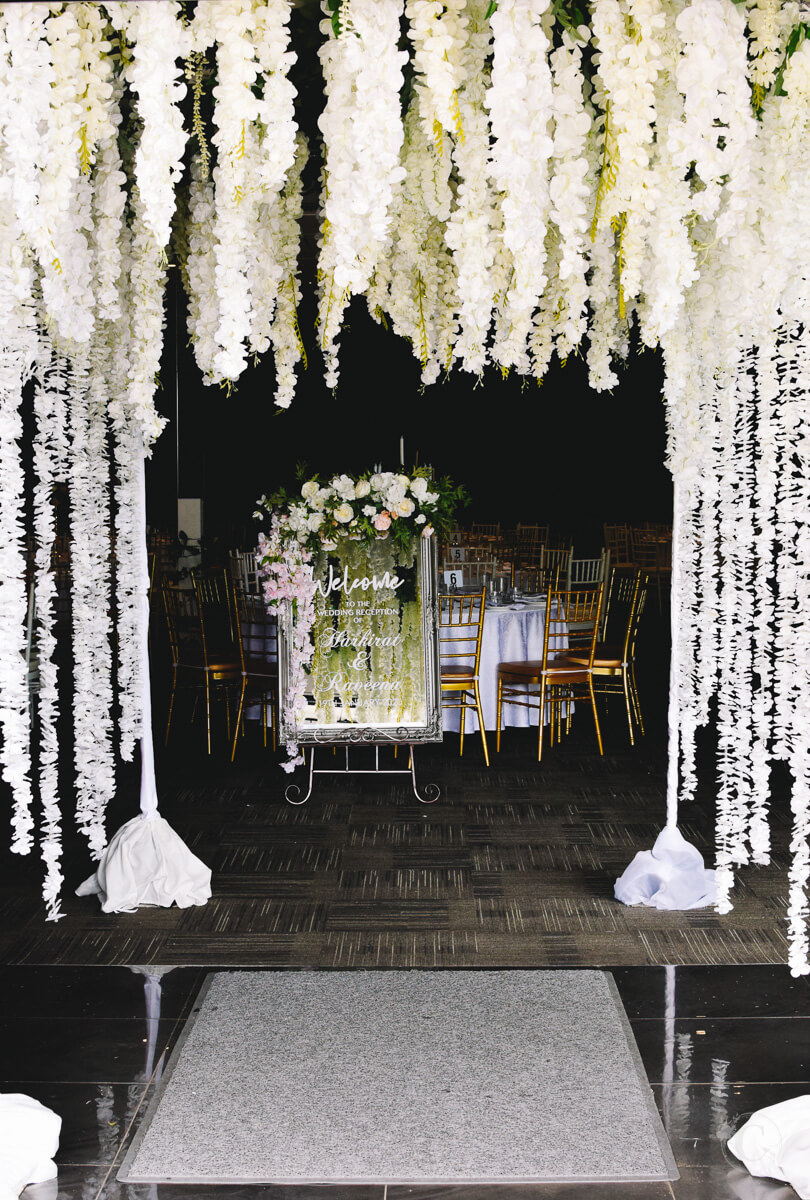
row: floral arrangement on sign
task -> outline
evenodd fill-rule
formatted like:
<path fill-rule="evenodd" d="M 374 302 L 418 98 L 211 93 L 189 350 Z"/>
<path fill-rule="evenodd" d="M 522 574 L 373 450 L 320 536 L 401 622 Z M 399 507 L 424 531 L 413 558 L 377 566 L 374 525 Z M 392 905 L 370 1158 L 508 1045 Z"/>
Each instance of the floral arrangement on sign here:
<path fill-rule="evenodd" d="M 326 481 L 318 476 L 307 478 L 295 494 L 284 489 L 260 499 L 255 518 L 270 517 L 270 531 L 259 535 L 259 565 L 264 578 L 262 591 L 269 609 L 289 602 L 292 606 L 289 682 L 285 699 L 285 726 L 290 730 L 307 715 L 306 696 L 315 697 L 308 710 L 326 724 L 341 719 L 359 723 L 399 724 L 414 720 L 424 700 L 419 599 L 407 589 L 399 597 L 392 585 L 375 587 L 373 609 L 362 613 L 370 648 L 363 662 L 352 640 L 350 626 L 356 615 L 356 602 L 345 589 L 340 590 L 337 610 L 327 596 L 316 602 L 317 583 L 332 557 L 338 561 L 337 578 L 347 569 L 350 578 L 392 579 L 398 568 L 413 568 L 418 540 L 448 531 L 460 506 L 470 503 L 465 488 L 446 479 L 434 480 L 430 467 L 406 473 L 374 471 L 353 478 L 345 473 Z M 284 770 L 291 771 L 304 760 L 293 737 L 288 740 Z M 328 678 L 327 659 L 332 682 L 319 687 L 318 678 Z"/>
<path fill-rule="evenodd" d="M 810 972 L 807 889 L 810 876 L 810 726 L 806 717 L 806 666 L 810 659 L 810 472 L 798 469 L 808 456 L 810 257 L 810 26 L 805 0 L 324 0 L 315 39 L 326 100 L 316 126 L 305 129 L 293 79 L 301 64 L 293 33 L 310 16 L 286 0 L 122 1 L 0 5 L 0 305 L 4 314 L 0 377 L 0 764 L 13 798 L 12 849 L 26 855 L 40 826 L 48 919 L 60 917 L 60 813 L 55 775 L 57 698 L 47 487 L 60 479 L 71 485 L 74 591 L 76 813 L 94 857 L 105 844 L 104 814 L 115 787 L 115 748 L 129 759 L 144 724 L 141 624 L 148 588 L 140 494 L 143 456 L 164 425 L 153 400 L 165 321 L 164 291 L 170 259 L 181 268 L 194 354 L 207 383 L 231 386 L 257 354 L 273 353 L 276 406 L 288 407 L 307 357 L 298 318 L 303 172 L 321 173 L 317 338 L 329 386 L 338 384 L 340 331 L 353 296 L 412 347 L 427 385 L 456 367 L 478 377 L 487 366 L 542 381 L 553 356 L 585 355 L 593 389 L 611 390 L 635 343 L 662 348 L 670 466 L 675 482 L 670 812 L 696 792 L 695 740 L 719 698 L 717 862 L 721 912 L 728 910 L 736 866 L 768 860 L 769 765 L 782 759 L 793 775 L 789 923 L 791 968 Z M 387 533 L 394 545 L 420 515 L 437 530 L 436 513 L 407 486 L 401 500 L 371 487 L 367 497 L 336 493 L 320 511 L 301 497 L 301 552 L 344 525 L 363 540 Z M 45 692 L 37 786 L 33 785 L 25 659 L 27 599 L 24 496 L 34 499 L 36 625 Z M 26 488 L 22 388 L 31 379 L 35 396 L 34 488 Z M 110 573 L 108 524 L 116 528 L 116 572 Z M 114 671 L 120 712 L 111 718 Z"/>
<path fill-rule="evenodd" d="M 431 468 L 415 468 L 410 475 L 392 472 L 367 472 L 355 478 L 345 474 L 331 478 L 328 482 L 317 476 L 305 479 L 296 495 L 283 489 L 259 501 L 260 508 L 255 515 L 259 518 L 266 511 L 280 518 L 299 544 L 313 551 L 334 548 L 337 539 L 348 536 L 367 543 L 389 537 L 403 549 L 411 544 L 415 537 L 436 534 L 441 538 L 452 525 L 458 508 L 470 503 L 465 488 L 446 479 L 434 480 Z"/>

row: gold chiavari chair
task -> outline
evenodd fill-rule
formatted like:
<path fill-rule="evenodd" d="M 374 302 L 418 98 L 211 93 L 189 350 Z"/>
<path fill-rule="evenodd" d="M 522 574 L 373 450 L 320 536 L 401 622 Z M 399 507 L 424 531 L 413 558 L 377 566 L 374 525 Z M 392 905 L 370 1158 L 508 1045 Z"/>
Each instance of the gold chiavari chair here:
<path fill-rule="evenodd" d="M 472 522 L 470 531 L 473 538 L 478 537 L 496 537 L 500 535 L 501 526 L 500 522 L 496 523 L 484 523 Z"/>
<path fill-rule="evenodd" d="M 460 756 L 463 752 L 465 725 L 465 715 L 468 708 L 476 710 L 479 726 L 485 762 L 489 767 L 488 749 L 479 689 L 479 667 L 485 608 L 485 590 L 467 595 L 440 595 L 439 600 L 439 626 L 438 631 L 442 708 L 460 709 Z"/>
<path fill-rule="evenodd" d="M 633 529 L 632 534 L 634 559 L 637 567 L 647 572 L 650 579 L 655 581 L 657 589 L 659 614 L 663 611 L 662 592 L 662 579 L 671 577 L 672 561 L 672 551 L 671 536 L 650 534 L 647 530 Z"/>
<path fill-rule="evenodd" d="M 605 548 L 610 555 L 611 562 L 615 568 L 626 569 L 635 567 L 630 529 L 625 525 L 603 524 Z"/>
<path fill-rule="evenodd" d="M 207 750 L 211 754 L 211 713 L 214 694 L 220 692 L 224 694 L 227 736 L 230 743 L 230 712 L 227 695 L 241 679 L 241 663 L 232 639 L 230 614 L 222 604 L 211 599 L 211 592 L 195 584 L 192 588 L 181 586 L 164 579 L 161 588 L 172 663 L 172 681 L 164 744 L 168 744 L 177 691 L 185 689 L 194 690 L 196 698 L 200 691 L 204 692 L 206 708 Z"/>
<path fill-rule="evenodd" d="M 573 590 L 580 587 L 590 587 L 598 583 L 606 583 L 608 578 L 610 565 L 610 556 L 608 551 L 603 549 L 599 557 L 593 558 L 570 558 L 568 564 L 566 585 L 568 590 Z"/>
<path fill-rule="evenodd" d="M 269 613 L 261 595 L 237 587 L 234 591 L 234 605 L 237 628 L 237 643 L 241 666 L 241 685 L 230 760 L 234 762 L 239 735 L 244 731 L 243 715 L 246 697 L 249 692 L 255 693 L 260 701 L 263 743 L 267 745 L 268 710 L 271 718 L 272 745 L 275 750 L 277 739 L 278 666 L 278 629 L 277 618 Z"/>
<path fill-rule="evenodd" d="M 547 525 L 517 523 L 516 528 L 516 541 L 518 545 L 538 543 L 545 544 L 549 543 L 549 526 Z"/>
<path fill-rule="evenodd" d="M 543 546 L 539 565 L 546 567 L 558 567 L 561 580 L 566 580 L 570 562 L 573 557 L 573 544 L 557 546 Z"/>
<path fill-rule="evenodd" d="M 560 740 L 565 710 L 567 729 L 570 725 L 572 701 L 583 701 L 591 704 L 599 753 L 604 754 L 594 693 L 592 667 L 599 624 L 604 585 L 595 588 L 578 590 L 557 589 L 549 592 L 546 608 L 542 658 L 538 660 L 501 662 L 498 667 L 496 751 L 500 749 L 503 703 L 509 703 L 538 711 L 538 761 L 541 761 L 544 736 L 544 720 L 548 705 L 550 715 L 550 741 L 552 745 Z M 556 648 L 557 633 L 554 627 L 561 620 L 571 623 L 572 629 L 568 637 L 569 649 L 559 652 Z M 582 661 L 571 658 L 571 651 L 577 653 Z"/>
<path fill-rule="evenodd" d="M 559 564 L 546 567 L 539 566 L 513 569 L 511 576 L 512 587 L 517 590 L 527 595 L 539 595 L 546 594 L 551 590 L 556 589 L 559 584 L 560 568 Z"/>
<path fill-rule="evenodd" d="M 257 560 L 257 551 L 229 551 L 228 567 L 231 581 L 235 589 L 240 586 L 245 592 L 255 594 L 261 591 L 260 577 Z"/>
<path fill-rule="evenodd" d="M 639 628 L 646 601 L 648 586 L 648 576 L 642 569 L 632 573 L 615 576 L 611 590 L 608 633 L 616 633 L 617 641 L 597 642 L 592 663 L 594 690 L 597 695 L 624 695 L 630 742 L 634 746 L 634 723 L 643 737 L 644 728 L 635 673 L 636 649 Z M 584 662 L 585 658 L 574 651 L 567 655 L 574 661 Z"/>

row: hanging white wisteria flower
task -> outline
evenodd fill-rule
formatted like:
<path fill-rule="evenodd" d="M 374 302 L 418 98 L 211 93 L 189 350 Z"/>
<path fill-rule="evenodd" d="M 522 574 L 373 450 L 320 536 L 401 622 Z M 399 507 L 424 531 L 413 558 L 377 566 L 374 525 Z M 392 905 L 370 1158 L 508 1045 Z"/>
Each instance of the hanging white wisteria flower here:
<path fill-rule="evenodd" d="M 188 218 L 186 231 L 187 251 L 183 259 L 184 280 L 188 304 L 187 315 L 188 329 L 195 358 L 206 383 L 215 382 L 215 360 L 218 350 L 216 335 L 219 324 L 219 304 L 215 280 L 215 215 L 214 184 L 207 176 L 203 159 L 199 153 L 192 160 L 189 189 Z"/>
<path fill-rule="evenodd" d="M 298 319 L 298 309 L 301 299 L 298 260 L 300 220 L 302 212 L 302 174 L 308 155 L 306 139 L 300 134 L 297 140 L 296 157 L 285 186 L 276 203 L 276 215 L 274 223 L 274 241 L 275 259 L 280 269 L 280 281 L 274 316 L 270 330 L 270 341 L 273 347 L 276 378 L 275 404 L 282 409 L 289 407 L 292 401 L 296 384 L 296 369 L 300 362 L 306 369 L 307 359 Z"/>
<path fill-rule="evenodd" d="M 179 105 L 186 92 L 179 63 L 188 51 L 190 38 L 180 19 L 180 5 L 174 0 L 146 4 L 124 0 L 106 7 L 123 28 L 130 45 L 131 60 L 126 68 L 126 81 L 137 98 L 137 113 L 142 129 L 135 158 L 135 179 L 140 195 L 141 219 L 161 252 L 168 243 L 175 206 L 175 188 L 182 175 L 182 160 L 187 138 Z"/>
<path fill-rule="evenodd" d="M 263 79 L 263 85 L 258 118 L 263 131 L 257 161 L 258 186 L 264 199 L 279 193 L 296 158 L 295 88 L 287 75 L 297 56 L 290 48 L 289 25 L 291 10 L 287 0 L 266 0 L 260 4 L 254 4 L 254 23 L 253 38 L 257 60 Z"/>
<path fill-rule="evenodd" d="M 254 19 L 252 0 L 237 0 L 227 5 L 217 5 L 214 10 L 217 80 L 213 90 L 215 101 L 213 142 L 217 150 L 217 164 L 214 170 L 214 285 L 218 303 L 218 321 L 215 337 L 218 347 L 213 362 L 215 380 L 237 379 L 247 364 L 247 345 L 250 334 L 251 301 L 247 273 L 254 230 L 257 199 L 256 189 L 258 140 L 254 125 L 259 113 L 259 103 L 254 91 L 259 72 L 252 36 Z"/>
<path fill-rule="evenodd" d="M 774 85 L 777 73 L 783 61 L 788 36 L 799 20 L 798 3 L 779 0 L 747 0 L 747 18 L 750 37 L 749 44 L 749 74 L 753 87 L 753 104 L 756 111 L 761 110 L 765 95 Z"/>
<path fill-rule="evenodd" d="M 425 140 L 435 145 L 438 155 L 443 153 L 443 130 L 461 139 L 464 135 L 458 98 L 459 91 L 466 78 L 464 55 L 467 19 L 465 11 L 466 0 L 407 0 L 405 9 L 413 51 L 413 62 L 420 107 L 420 114 Z"/>
<path fill-rule="evenodd" d="M 587 27 L 580 27 L 574 37 L 568 30 L 563 33 L 561 45 L 551 53 L 553 119 L 553 146 L 549 187 L 551 225 L 556 227 L 559 242 L 558 287 L 559 298 L 555 310 L 556 349 L 563 361 L 580 343 L 586 329 L 587 279 L 588 264 L 586 240 L 589 232 L 591 195 L 587 143 L 593 115 L 584 104 L 582 64 L 582 49 L 590 36 Z"/>
<path fill-rule="evenodd" d="M 487 90 L 486 63 L 491 44 L 491 32 L 485 0 L 470 0 L 467 6 L 468 26 L 464 54 L 465 82 L 459 97 L 463 137 L 457 139 L 453 148 L 453 158 L 458 177 L 455 206 L 447 223 L 446 240 L 453 254 L 458 286 L 458 317 L 460 330 L 453 351 L 465 370 L 479 374 L 487 362 L 487 343 L 496 289 L 493 276 L 496 248 L 495 230 L 500 223 L 494 213 L 495 198 L 489 178 L 490 129 L 484 102 Z"/>
<path fill-rule="evenodd" d="M 592 22 L 599 77 L 604 88 L 604 161 L 599 182 L 594 223 L 611 222 L 615 226 L 619 275 L 619 309 L 623 318 L 625 303 L 635 300 L 641 290 L 642 270 L 648 227 L 653 218 L 655 193 L 648 187 L 650 158 L 655 124 L 655 88 L 659 67 L 659 39 L 665 23 L 659 0 L 594 0 Z"/>
<path fill-rule="evenodd" d="M 489 110 L 493 142 L 491 154 L 491 176 L 499 193 L 503 224 L 501 239 L 511 258 L 511 268 L 501 306 L 501 332 L 493 344 L 492 357 L 503 368 L 515 367 L 522 373 L 528 373 L 529 363 L 526 344 L 535 308 L 545 288 L 545 239 L 549 205 L 549 161 L 553 147 L 550 116 L 553 108 L 552 79 L 548 60 L 549 38 L 542 21 L 550 0 L 501 0 L 490 21 L 495 39 L 491 83 L 485 102 Z"/>
<path fill-rule="evenodd" d="M 694 163 L 693 209 L 702 218 L 716 221 L 716 236 L 720 239 L 730 238 L 738 229 L 745 215 L 752 178 L 751 152 L 757 124 L 752 112 L 747 74 L 747 47 L 744 13 L 728 0 L 694 0 L 677 17 L 675 23 L 683 41 L 683 49 L 676 68 L 677 85 L 684 96 L 684 121 L 681 131 L 680 161 L 684 172 Z"/>
<path fill-rule="evenodd" d="M 325 180 L 319 272 L 321 292 L 319 308 L 319 340 L 325 357 L 327 386 L 335 387 L 338 375 L 337 344 L 343 313 L 351 294 L 363 294 L 390 234 L 390 209 L 396 184 L 405 176 L 399 160 L 403 136 L 399 94 L 403 79 L 402 68 L 408 54 L 398 49 L 400 19 L 404 0 L 351 0 L 350 15 L 336 34 L 331 21 L 322 21 L 322 31 L 328 35 L 319 52 L 324 75 L 326 106 L 318 121 L 324 139 Z"/>

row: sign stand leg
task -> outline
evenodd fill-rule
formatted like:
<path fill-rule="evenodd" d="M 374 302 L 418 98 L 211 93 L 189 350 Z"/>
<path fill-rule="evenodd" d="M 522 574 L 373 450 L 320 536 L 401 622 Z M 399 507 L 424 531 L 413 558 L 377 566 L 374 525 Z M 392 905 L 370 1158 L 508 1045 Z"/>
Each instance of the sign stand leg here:
<path fill-rule="evenodd" d="M 415 797 L 421 804 L 434 804 L 441 795 L 440 787 L 432 781 L 424 785 L 423 794 L 420 794 L 416 778 L 414 744 L 407 743 L 409 751 L 409 760 L 407 768 L 379 768 L 379 744 L 375 744 L 375 764 L 373 768 L 349 768 L 349 743 L 343 743 L 345 750 L 345 767 L 316 770 L 314 764 L 315 746 L 310 747 L 309 756 L 308 787 L 305 795 L 301 797 L 301 787 L 294 783 L 289 784 L 285 790 L 285 798 L 290 805 L 301 806 L 308 800 L 312 793 L 314 775 L 408 775 L 411 780 L 412 789 Z M 322 745 L 330 745 L 330 743 L 318 743 Z"/>

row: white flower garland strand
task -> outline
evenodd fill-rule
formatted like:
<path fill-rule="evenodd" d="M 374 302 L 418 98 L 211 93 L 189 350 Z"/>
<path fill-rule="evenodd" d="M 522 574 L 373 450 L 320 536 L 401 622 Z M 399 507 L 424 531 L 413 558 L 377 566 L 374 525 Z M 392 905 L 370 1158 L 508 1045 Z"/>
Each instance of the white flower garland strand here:
<path fill-rule="evenodd" d="M 546 230 L 549 212 L 549 161 L 552 153 L 551 118 L 553 107 L 552 78 L 549 63 L 549 38 L 542 21 L 550 0 L 501 0 L 490 21 L 494 37 L 494 53 L 490 87 L 484 102 L 490 113 L 492 138 L 491 178 L 502 195 L 500 203 L 503 221 L 502 239 L 511 256 L 512 270 L 503 305 L 503 335 L 493 344 L 492 357 L 503 368 L 515 367 L 524 374 L 530 370 L 526 342 L 532 326 L 532 316 L 546 285 L 545 262 Z"/>
<path fill-rule="evenodd" d="M 363 294 L 390 236 L 390 211 L 395 188 L 405 175 L 399 161 L 403 137 L 399 95 L 407 53 L 397 49 L 403 0 L 352 0 L 348 21 L 344 4 L 341 34 L 335 38 L 330 20 L 321 22 L 322 31 L 329 36 L 318 52 L 323 69 L 327 102 L 319 121 L 325 148 L 325 181 L 319 268 L 320 287 L 319 338 L 325 361 L 327 386 L 335 387 L 338 379 L 338 338 L 345 309 L 352 294 Z"/>
<path fill-rule="evenodd" d="M 57 589 L 51 561 L 56 531 L 52 495 L 54 482 L 66 480 L 68 471 L 67 362 L 52 352 L 51 346 L 44 344 L 34 396 L 34 407 L 37 426 L 33 448 L 36 479 L 33 496 L 35 543 L 35 593 L 37 666 L 39 675 L 38 711 L 39 737 L 39 769 L 38 786 L 42 809 L 41 833 L 42 857 L 45 869 L 42 892 L 48 920 L 57 921 L 63 915 L 60 896 L 63 877 L 61 866 L 62 838 L 62 819 L 59 798 L 58 764 L 59 750 L 57 727 L 59 707 L 54 605 Z"/>
<path fill-rule="evenodd" d="M 27 600 L 25 581 L 24 535 L 22 506 L 24 479 L 19 442 L 23 432 L 20 412 L 23 382 L 29 371 L 36 351 L 36 335 L 16 316 L 12 293 L 6 285 L 5 270 L 0 275 L 0 294 L 7 317 L 3 342 L 0 346 L 0 567 L 0 709 L 2 778 L 10 787 L 12 795 L 12 853 L 27 854 L 32 849 L 34 824 L 31 811 L 29 699 L 25 665 Z M 8 252 L 9 246 L 0 235 L 0 250 Z"/>
<path fill-rule="evenodd" d="M 106 844 L 104 818 L 107 805 L 115 793 L 115 772 L 112 745 L 112 703 L 109 595 L 110 542 L 106 448 L 106 389 L 97 372 L 74 355 L 69 372 L 68 393 L 70 408 L 71 444 L 70 482 L 71 502 L 71 563 L 73 608 L 74 711 L 77 825 L 87 838 L 93 858 L 99 858 Z"/>
<path fill-rule="evenodd" d="M 795 413 L 794 436 L 790 444 L 798 466 L 791 465 L 788 500 L 795 523 L 795 547 L 792 557 L 798 568 L 792 581 L 799 618 L 795 653 L 798 671 L 798 691 L 792 711 L 792 732 L 789 763 L 793 778 L 791 805 L 794 820 L 791 841 L 792 859 L 789 872 L 790 886 L 788 917 L 790 943 L 789 960 L 793 974 L 810 974 L 808 927 L 808 885 L 810 881 L 810 731 L 807 718 L 808 707 L 807 690 L 810 683 L 810 629 L 806 614 L 810 609 L 810 587 L 807 564 L 810 560 L 810 483 L 806 464 L 810 459 L 810 421 L 807 409 L 808 386 L 810 382 L 810 336 L 804 323 L 798 328 L 795 349 L 797 369 L 798 395 L 790 401 Z"/>

